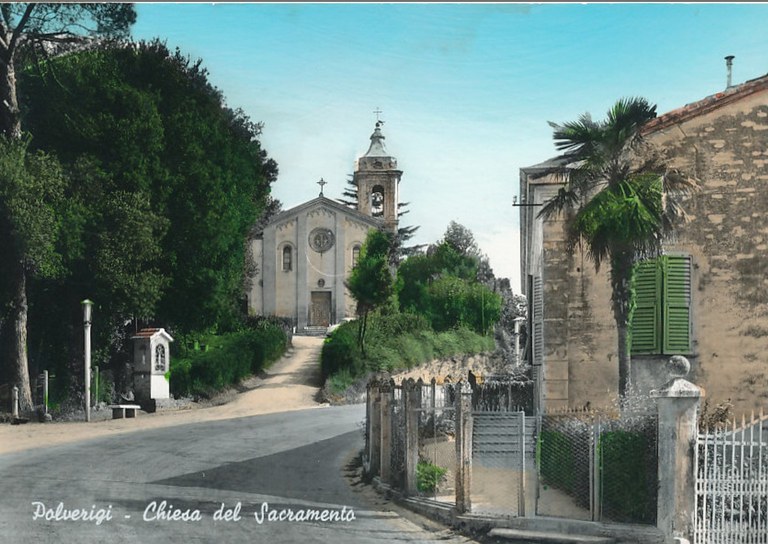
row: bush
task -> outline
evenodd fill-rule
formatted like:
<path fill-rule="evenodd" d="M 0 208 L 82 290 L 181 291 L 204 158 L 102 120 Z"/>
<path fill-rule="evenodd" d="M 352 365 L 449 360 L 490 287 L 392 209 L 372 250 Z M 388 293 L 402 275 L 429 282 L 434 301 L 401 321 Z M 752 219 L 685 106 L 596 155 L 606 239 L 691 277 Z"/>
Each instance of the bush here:
<path fill-rule="evenodd" d="M 447 469 L 434 464 L 428 461 L 422 461 L 424 460 L 418 462 L 416 469 L 417 488 L 420 492 L 429 493 L 433 493 L 447 472 Z"/>
<path fill-rule="evenodd" d="M 265 322 L 255 328 L 206 338 L 204 343 L 210 347 L 205 351 L 187 351 L 186 356 L 171 358 L 170 383 L 171 391 L 175 397 L 185 396 L 190 394 L 208 396 L 217 391 L 237 383 L 244 378 L 261 370 L 282 356 L 286 348 L 287 337 L 279 327 Z"/>
<path fill-rule="evenodd" d="M 569 494 L 574 494 L 575 484 L 574 455 L 571 442 L 566 434 L 556 431 L 546 431 L 542 430 L 539 434 L 537 445 L 537 465 L 541 467 L 540 471 L 543 483 L 549 486 L 560 489 Z"/>
<path fill-rule="evenodd" d="M 339 393 L 343 385 L 364 377 L 366 373 L 383 371 L 392 372 L 410 368 L 437 358 L 462 354 L 486 352 L 494 349 L 493 338 L 483 336 L 464 328 L 436 333 L 431 330 L 425 318 L 415 314 L 394 312 L 384 315 L 375 311 L 369 318 L 369 333 L 367 343 L 367 356 L 364 358 L 357 345 L 358 322 L 347 323 L 337 328 L 325 341 L 321 356 L 321 365 L 323 376 L 328 382 L 333 393 Z M 342 371 L 344 379 L 334 378 Z"/>
<path fill-rule="evenodd" d="M 653 523 L 656 518 L 656 479 L 655 442 L 647 437 L 644 432 L 617 430 L 602 434 L 598 445 L 602 462 L 603 479 L 602 500 L 604 514 L 613 521 L 632 523 Z"/>
<path fill-rule="evenodd" d="M 343 370 L 354 375 L 359 370 L 362 363 L 357 344 L 357 322 L 348 322 L 337 328 L 329 337 L 325 339 L 321 352 L 321 369 L 323 380 Z"/>

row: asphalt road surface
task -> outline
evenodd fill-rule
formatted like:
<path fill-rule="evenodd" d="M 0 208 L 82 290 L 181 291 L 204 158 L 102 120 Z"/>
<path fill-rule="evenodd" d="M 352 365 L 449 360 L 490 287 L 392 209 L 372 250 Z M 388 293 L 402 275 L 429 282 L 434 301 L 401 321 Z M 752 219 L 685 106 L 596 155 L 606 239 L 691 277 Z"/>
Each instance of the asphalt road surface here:
<path fill-rule="evenodd" d="M 259 542 L 270 543 L 471 542 L 465 538 L 426 524 L 392 506 L 351 477 L 354 454 L 362 447 L 363 406 L 345 406 L 296 411 L 173 426 L 98 438 L 71 444 L 0 455 L 0 543 L 234 543 Z"/>

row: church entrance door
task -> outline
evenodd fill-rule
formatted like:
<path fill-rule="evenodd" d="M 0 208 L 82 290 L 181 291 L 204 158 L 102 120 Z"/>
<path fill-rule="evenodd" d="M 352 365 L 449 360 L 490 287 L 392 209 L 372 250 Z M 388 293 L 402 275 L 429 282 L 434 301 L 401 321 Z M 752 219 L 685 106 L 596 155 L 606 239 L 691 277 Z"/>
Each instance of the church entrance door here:
<path fill-rule="evenodd" d="M 321 326 L 326 327 L 330 325 L 331 317 L 331 291 L 315 291 L 311 293 L 311 304 L 309 320 L 309 326 Z"/>

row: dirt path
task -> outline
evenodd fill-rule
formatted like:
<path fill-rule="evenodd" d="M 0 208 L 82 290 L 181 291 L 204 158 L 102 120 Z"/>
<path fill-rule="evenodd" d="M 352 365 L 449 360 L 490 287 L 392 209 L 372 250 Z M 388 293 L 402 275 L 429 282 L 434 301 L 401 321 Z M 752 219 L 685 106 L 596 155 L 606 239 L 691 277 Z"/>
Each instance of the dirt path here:
<path fill-rule="evenodd" d="M 259 377 L 251 378 L 240 385 L 241 394 L 233 391 L 216 399 L 217 406 L 199 407 L 195 406 L 182 410 L 139 415 L 136 419 L 94 421 L 90 423 L 80 422 L 31 423 L 15 426 L 8 424 L 0 425 L 0 454 L 24 450 L 45 445 L 58 445 L 93 438 L 143 430 L 183 424 L 226 419 L 325 406 L 316 401 L 320 386 L 319 356 L 323 338 L 311 337 L 293 337 L 293 348 L 285 356 Z"/>

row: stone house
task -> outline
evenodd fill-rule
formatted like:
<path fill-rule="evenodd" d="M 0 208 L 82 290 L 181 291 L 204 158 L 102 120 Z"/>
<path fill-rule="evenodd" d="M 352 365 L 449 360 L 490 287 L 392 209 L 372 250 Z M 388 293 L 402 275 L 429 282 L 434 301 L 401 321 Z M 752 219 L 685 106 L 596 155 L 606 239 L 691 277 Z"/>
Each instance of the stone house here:
<path fill-rule="evenodd" d="M 768 405 L 768 180 L 768 75 L 746 82 L 662 115 L 648 123 L 643 131 L 646 139 L 669 156 L 669 164 L 699 179 L 699 189 L 682 202 L 689 219 L 666 244 L 663 257 L 639 265 L 636 279 L 637 305 L 632 325 L 632 385 L 640 393 L 658 386 L 666 380 L 663 363 L 673 354 L 683 354 L 692 361 L 691 380 L 704 388 L 711 403 L 731 400 L 737 412 Z M 520 194 L 525 206 L 520 207 L 522 285 L 530 306 L 530 355 L 538 387 L 537 402 L 540 407 L 556 408 L 606 405 L 618 395 L 617 333 L 611 309 L 607 264 L 596 274 L 594 264 L 578 248 L 571 256 L 566 252 L 565 215 L 545 221 L 536 217 L 539 207 L 556 193 L 563 179 L 558 173 L 568 166 L 558 158 L 520 170 Z"/>
<path fill-rule="evenodd" d="M 397 160 L 386 151 L 380 122 L 377 122 L 368 152 L 358 159 L 354 175 L 358 193 L 358 208 L 353 209 L 323 196 L 323 180 L 319 197 L 277 214 L 268 222 L 260 236 L 250 241 L 256 271 L 248 297 L 248 309 L 251 314 L 291 318 L 299 331 L 312 327 L 325 327 L 356 315 L 356 302 L 346 289 L 345 282 L 356 261 L 369 230 L 375 228 L 397 231 L 398 185 L 403 172 L 397 169 Z"/>

